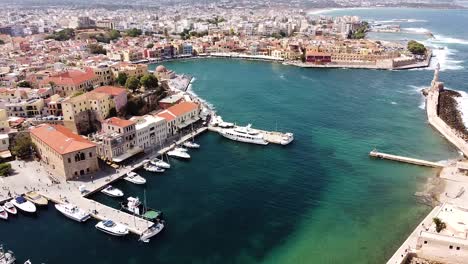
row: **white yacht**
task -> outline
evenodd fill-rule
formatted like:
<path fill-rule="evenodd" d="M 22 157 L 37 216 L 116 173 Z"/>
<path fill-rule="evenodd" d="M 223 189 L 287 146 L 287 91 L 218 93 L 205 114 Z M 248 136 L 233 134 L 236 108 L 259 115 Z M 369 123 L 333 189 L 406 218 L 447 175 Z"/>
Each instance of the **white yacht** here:
<path fill-rule="evenodd" d="M 116 236 L 124 236 L 128 234 L 129 232 L 128 228 L 124 225 L 119 223 L 114 222 L 111 220 L 105 220 L 97 223 L 95 226 L 97 229 L 108 234 Z"/>
<path fill-rule="evenodd" d="M 186 159 L 190 159 L 190 155 L 188 154 L 186 149 L 182 148 L 176 148 L 166 153 L 169 155 L 169 156 L 179 158 Z"/>
<path fill-rule="evenodd" d="M 36 211 L 36 206 L 31 202 L 27 200 L 22 196 L 18 196 L 11 200 L 11 203 L 17 208 L 25 212 L 30 213 L 35 213 Z"/>
<path fill-rule="evenodd" d="M 142 233 L 139 240 L 144 242 L 147 243 L 151 240 L 149 239 L 155 236 L 163 230 L 164 226 L 164 221 L 161 221 L 156 224 L 152 226 L 146 230 Z"/>
<path fill-rule="evenodd" d="M 170 169 L 170 164 L 160 159 L 154 158 L 156 159 L 151 160 L 150 163 L 155 166 L 165 169 Z"/>
<path fill-rule="evenodd" d="M 200 148 L 200 145 L 194 142 L 188 141 L 187 141 L 183 143 L 183 146 L 189 148 L 196 149 Z"/>
<path fill-rule="evenodd" d="M 122 202 L 121 204 L 121 208 L 125 211 L 139 216 L 145 219 L 150 221 L 154 221 L 158 219 L 162 216 L 162 212 L 158 210 L 150 208 L 147 207 L 142 204 L 138 197 L 128 197 L 127 199 L 127 203 Z"/>
<path fill-rule="evenodd" d="M 124 181 L 125 180 L 132 183 L 140 185 L 146 183 L 146 179 L 141 176 L 138 174 L 132 171 L 130 172 L 128 172 L 126 177 L 124 177 Z"/>
<path fill-rule="evenodd" d="M 84 222 L 90 218 L 90 214 L 83 210 L 72 204 L 68 203 L 69 204 L 56 204 L 55 207 L 58 211 L 67 217 L 73 220 L 80 222 Z"/>
<path fill-rule="evenodd" d="M 5 210 L 6 211 L 10 214 L 15 215 L 17 214 L 17 210 L 11 202 L 6 202 L 3 206 L 3 207 Z"/>
<path fill-rule="evenodd" d="M 16 259 L 13 252 L 9 250 L 7 252 L 4 248 L 3 245 L 0 245 L 0 264 L 14 264 L 16 260 Z"/>
<path fill-rule="evenodd" d="M 226 138 L 236 141 L 255 144 L 263 145 L 267 145 L 268 143 L 269 142 L 264 139 L 264 135 L 258 131 L 251 128 L 251 124 L 249 124 L 245 127 L 239 127 L 227 129 L 223 129 L 219 130 L 219 133 Z"/>
<path fill-rule="evenodd" d="M 145 170 L 151 172 L 162 173 L 166 170 L 164 169 L 159 167 L 151 164 L 145 164 L 144 167 Z"/>
<path fill-rule="evenodd" d="M 283 137 L 281 139 L 281 145 L 287 145 L 293 141 L 294 140 L 294 136 L 293 133 L 285 133 Z"/>
<path fill-rule="evenodd" d="M 109 185 L 100 191 L 103 193 L 111 197 L 121 197 L 125 194 L 119 189 L 115 188 L 110 185 Z"/>
<path fill-rule="evenodd" d="M 2 219 L 7 220 L 8 218 L 8 214 L 6 210 L 1 206 L 0 207 L 0 219 Z"/>

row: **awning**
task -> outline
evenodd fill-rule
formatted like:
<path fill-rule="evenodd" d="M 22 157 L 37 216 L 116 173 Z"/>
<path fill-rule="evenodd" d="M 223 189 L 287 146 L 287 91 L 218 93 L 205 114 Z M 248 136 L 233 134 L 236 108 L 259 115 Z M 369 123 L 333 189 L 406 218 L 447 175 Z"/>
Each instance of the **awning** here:
<path fill-rule="evenodd" d="M 186 121 L 176 126 L 180 129 L 182 129 L 194 123 L 200 119 L 200 117 L 196 117 L 198 118 L 194 118 L 185 120 Z"/>
<path fill-rule="evenodd" d="M 6 159 L 12 157 L 12 155 L 10 151 L 8 150 L 4 150 L 6 151 L 1 151 L 0 153 L 0 157 L 4 159 Z"/>
<path fill-rule="evenodd" d="M 115 162 L 121 162 L 141 152 L 143 152 L 143 149 L 139 147 L 135 147 L 133 148 L 128 150 L 123 154 L 115 157 L 114 156 L 112 160 Z"/>

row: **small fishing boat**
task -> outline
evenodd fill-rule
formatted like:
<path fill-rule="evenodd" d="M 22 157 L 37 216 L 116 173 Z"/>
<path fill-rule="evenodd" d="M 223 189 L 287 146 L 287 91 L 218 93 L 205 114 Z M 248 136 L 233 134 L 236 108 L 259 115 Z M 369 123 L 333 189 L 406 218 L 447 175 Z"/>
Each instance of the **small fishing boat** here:
<path fill-rule="evenodd" d="M 25 193 L 24 197 L 29 201 L 35 204 L 35 205 L 42 206 L 47 206 L 48 204 L 48 200 L 39 194 L 33 191 L 32 191 Z"/>
<path fill-rule="evenodd" d="M 154 225 L 149 228 L 142 233 L 139 240 L 144 242 L 147 243 L 149 242 L 151 238 L 155 236 L 163 230 L 164 226 L 164 221 L 162 220 L 160 221 L 159 221 Z"/>
<path fill-rule="evenodd" d="M 121 190 L 111 186 L 110 184 L 103 189 L 102 188 L 101 192 L 111 197 L 122 197 L 124 194 Z"/>
<path fill-rule="evenodd" d="M 128 172 L 126 177 L 124 177 L 124 181 L 125 180 L 132 183 L 140 185 L 146 183 L 146 179 L 141 176 L 138 174 L 132 171 L 130 172 Z"/>
<path fill-rule="evenodd" d="M 0 207 L 0 219 L 2 219 L 7 220 L 8 218 L 8 214 L 6 210 L 1 206 Z"/>
<path fill-rule="evenodd" d="M 14 264 L 16 260 L 16 259 L 13 252 L 9 250 L 7 252 L 4 248 L 3 245 L 0 245 L 0 263 L 3 264 Z"/>
<path fill-rule="evenodd" d="M 127 199 L 127 203 L 122 202 L 121 204 L 121 208 L 125 211 L 129 213 L 134 214 L 143 218 L 150 221 L 154 221 L 162 216 L 162 212 L 158 210 L 152 209 L 144 206 L 141 202 L 138 197 L 128 197 Z"/>
<path fill-rule="evenodd" d="M 145 164 L 144 167 L 145 170 L 151 172 L 162 173 L 166 170 L 164 169 L 154 165 L 149 164 Z"/>
<path fill-rule="evenodd" d="M 171 167 L 170 164 L 160 159 L 154 158 L 156 159 L 151 160 L 150 163 L 155 166 L 165 169 L 169 169 Z"/>
<path fill-rule="evenodd" d="M 169 156 L 179 158 L 186 159 L 190 159 L 190 155 L 188 154 L 186 149 L 182 148 L 175 148 L 175 149 L 168 152 L 167 153 Z"/>
<path fill-rule="evenodd" d="M 17 208 L 27 213 L 35 213 L 36 211 L 36 206 L 31 202 L 27 200 L 22 196 L 18 196 L 11 200 L 11 203 Z"/>
<path fill-rule="evenodd" d="M 87 221 L 90 217 L 90 214 L 83 210 L 72 204 L 68 203 L 69 204 L 56 204 L 55 207 L 58 211 L 67 217 L 71 219 L 79 222 L 83 222 Z"/>
<path fill-rule="evenodd" d="M 6 202 L 3 206 L 3 208 L 9 213 L 7 214 L 15 215 L 17 214 L 17 210 L 15 206 L 10 202 Z"/>
<path fill-rule="evenodd" d="M 187 141 L 183 143 L 183 146 L 189 148 L 196 149 L 200 148 L 200 145 L 194 142 Z"/>
<path fill-rule="evenodd" d="M 97 229 L 108 234 L 116 236 L 124 236 L 128 234 L 129 232 L 128 228 L 124 225 L 119 223 L 117 223 L 111 220 L 106 220 L 98 222 L 95 226 L 96 228 Z"/>

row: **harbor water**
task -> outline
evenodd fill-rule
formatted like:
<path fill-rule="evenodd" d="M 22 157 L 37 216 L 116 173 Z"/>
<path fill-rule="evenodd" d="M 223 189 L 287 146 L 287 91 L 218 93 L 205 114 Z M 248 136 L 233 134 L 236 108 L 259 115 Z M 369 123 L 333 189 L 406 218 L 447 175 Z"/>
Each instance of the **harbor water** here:
<path fill-rule="evenodd" d="M 429 69 L 402 71 L 355 70 L 343 69 L 305 69 L 274 63 L 221 59 L 202 59 L 165 63 L 166 67 L 179 73 L 189 74 L 195 78 L 190 90 L 212 105 L 224 120 L 242 125 L 252 123 L 255 128 L 293 132 L 296 140 L 288 146 L 273 145 L 259 146 L 230 141 L 210 131 L 196 138 L 202 148 L 190 151 L 192 159 L 188 162 L 171 160 L 172 168 L 161 174 L 137 171 L 148 179 L 145 187 L 119 181 L 115 186 L 123 190 L 127 196 L 146 196 L 147 206 L 164 211 L 166 229 L 148 243 L 140 243 L 134 235 L 123 238 L 111 237 L 94 229 L 95 219 L 81 225 L 65 218 L 51 206 L 34 217 L 20 215 L 0 224 L 0 240 L 16 253 L 18 259 L 51 264 L 107 263 L 118 264 L 159 263 L 163 264 L 188 263 L 272 263 L 357 263 L 384 263 L 431 208 L 419 202 L 414 193 L 422 190 L 427 178 L 436 176 L 432 169 L 368 158 L 368 152 L 375 148 L 383 152 L 435 161 L 457 157 L 459 153 L 427 124 L 419 90 L 430 83 L 433 72 Z M 371 11 L 357 9 L 333 13 L 358 15 L 377 20 L 412 19 L 405 27 L 426 28 L 439 36 L 438 41 L 421 39 L 440 48 L 436 53 L 442 69 L 441 78 L 449 88 L 468 91 L 468 27 L 453 27 L 468 22 L 468 11 L 444 10 L 380 9 Z M 118 207 L 120 200 L 96 194 L 92 198 L 107 205 Z"/>

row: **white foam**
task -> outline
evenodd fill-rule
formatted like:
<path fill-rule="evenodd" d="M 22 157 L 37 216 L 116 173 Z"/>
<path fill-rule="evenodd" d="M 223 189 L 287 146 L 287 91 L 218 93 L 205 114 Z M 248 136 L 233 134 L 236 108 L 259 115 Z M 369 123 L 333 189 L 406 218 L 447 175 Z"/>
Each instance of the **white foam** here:
<path fill-rule="evenodd" d="M 409 93 L 414 94 L 420 94 L 420 101 L 418 107 L 419 108 L 423 110 L 425 109 L 425 98 L 422 94 L 421 91 L 426 88 L 428 87 L 424 86 L 419 86 L 411 85 L 407 85 L 407 87 L 412 88 L 409 91 Z"/>
<path fill-rule="evenodd" d="M 397 105 L 397 102 L 392 101 L 391 104 L 393 105 Z"/>
<path fill-rule="evenodd" d="M 418 28 L 402 28 L 403 31 L 418 33 L 422 34 L 423 33 L 430 33 L 430 31 L 429 30 L 425 28 L 420 27 Z"/>
<path fill-rule="evenodd" d="M 456 102 L 457 100 L 457 105 L 458 111 L 460 111 L 463 123 L 464 123 L 465 127 L 468 127 L 468 93 L 467 93 L 463 91 L 456 91 L 462 96 L 458 97 L 455 97 Z"/>
<path fill-rule="evenodd" d="M 415 19 L 393 19 L 389 20 L 385 20 L 376 21 L 374 22 L 382 24 L 389 23 L 422 23 L 427 22 L 427 20 Z"/>
<path fill-rule="evenodd" d="M 437 34 L 433 36 L 435 37 L 429 40 L 432 43 L 453 44 L 468 45 L 468 40 L 461 39 L 457 38 L 449 37 L 443 35 L 439 35 Z"/>
<path fill-rule="evenodd" d="M 195 77 L 192 81 L 191 85 L 190 83 L 187 89 L 187 93 L 188 93 L 195 97 L 209 108 L 214 111 L 215 111 L 216 108 L 215 107 L 213 104 L 207 101 L 199 96 L 193 91 L 192 86 L 193 81 L 195 81 Z"/>
<path fill-rule="evenodd" d="M 443 47 L 443 49 L 437 48 L 436 46 L 436 48 L 432 50 L 434 56 L 435 56 L 433 60 L 431 60 L 431 64 L 429 68 L 430 70 L 434 70 L 438 62 L 440 64 L 441 70 L 441 71 L 450 70 L 459 70 L 464 69 L 463 65 L 463 61 L 458 60 L 454 60 L 453 57 L 457 50 L 451 49 L 447 47 Z"/>

